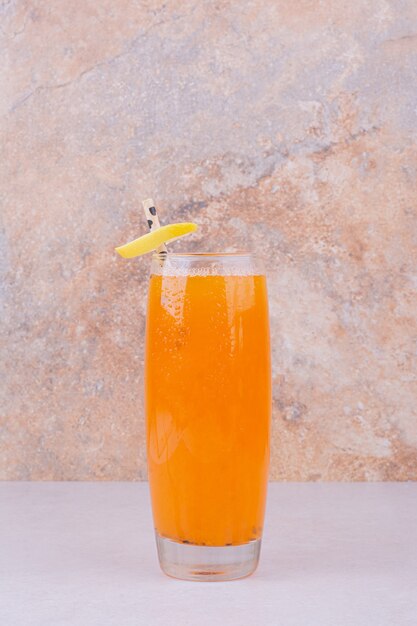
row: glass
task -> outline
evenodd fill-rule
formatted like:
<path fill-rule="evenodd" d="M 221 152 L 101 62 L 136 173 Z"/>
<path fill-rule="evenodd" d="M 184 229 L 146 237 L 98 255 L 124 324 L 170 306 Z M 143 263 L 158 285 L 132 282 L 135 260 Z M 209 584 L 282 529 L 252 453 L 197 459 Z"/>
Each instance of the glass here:
<path fill-rule="evenodd" d="M 145 381 L 148 469 L 158 553 L 162 570 L 168 575 L 189 580 L 229 580 L 249 575 L 256 569 L 260 551 L 268 475 L 271 398 L 269 327 L 266 280 L 262 264 L 249 254 L 182 254 L 154 255 L 152 263 L 147 314 Z"/>

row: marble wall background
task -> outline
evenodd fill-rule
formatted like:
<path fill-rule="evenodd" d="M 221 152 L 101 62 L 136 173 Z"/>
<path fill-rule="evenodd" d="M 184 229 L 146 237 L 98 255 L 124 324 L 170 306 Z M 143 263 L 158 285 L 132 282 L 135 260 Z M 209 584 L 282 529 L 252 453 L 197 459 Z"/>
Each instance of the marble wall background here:
<path fill-rule="evenodd" d="M 274 393 L 272 478 L 282 480 L 417 480 L 416 350 L 417 4 L 414 0 L 293 0 L 194 1 L 62 0 L 0 0 L 1 257 L 1 359 L 0 478 L 44 480 L 142 479 L 146 477 L 142 401 L 143 334 L 148 258 L 126 263 L 115 255 L 113 247 L 145 232 L 139 199 L 154 195 L 166 220 L 195 220 L 200 226 L 198 234 L 173 248 L 186 247 L 190 250 L 251 247 L 263 251 L 268 265 L 272 320 Z"/>

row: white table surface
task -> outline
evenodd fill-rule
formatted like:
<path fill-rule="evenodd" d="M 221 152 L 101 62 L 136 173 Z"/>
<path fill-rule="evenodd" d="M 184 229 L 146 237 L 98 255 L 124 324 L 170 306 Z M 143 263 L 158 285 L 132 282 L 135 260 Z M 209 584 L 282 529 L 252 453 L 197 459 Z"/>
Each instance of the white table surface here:
<path fill-rule="evenodd" d="M 159 570 L 154 542 L 147 483 L 0 483 L 0 625 L 5 626 L 76 626 L 229 626 L 400 626 L 417 624 L 417 483 L 270 484 L 265 534 L 259 569 L 251 578 L 227 583 L 201 583 L 178 581 L 164 576 Z"/>

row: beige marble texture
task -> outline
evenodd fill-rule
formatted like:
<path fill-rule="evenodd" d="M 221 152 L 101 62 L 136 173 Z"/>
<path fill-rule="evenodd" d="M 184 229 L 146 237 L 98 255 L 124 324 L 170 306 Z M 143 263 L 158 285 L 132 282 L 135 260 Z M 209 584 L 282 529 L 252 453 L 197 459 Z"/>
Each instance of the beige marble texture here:
<path fill-rule="evenodd" d="M 126 262 L 115 255 L 113 247 L 145 232 L 140 201 L 151 194 L 158 202 L 163 220 L 196 220 L 199 233 L 172 249 L 199 250 L 253 248 L 264 256 L 268 266 L 271 309 L 274 389 L 272 478 L 280 480 L 416 480 L 417 472 L 417 3 L 413 0 L 282 0 L 202 1 L 55 0 L 0 0 L 0 154 L 1 249 L 0 478 L 23 480 L 125 480 L 146 478 L 142 389 L 144 318 L 149 258 Z"/>

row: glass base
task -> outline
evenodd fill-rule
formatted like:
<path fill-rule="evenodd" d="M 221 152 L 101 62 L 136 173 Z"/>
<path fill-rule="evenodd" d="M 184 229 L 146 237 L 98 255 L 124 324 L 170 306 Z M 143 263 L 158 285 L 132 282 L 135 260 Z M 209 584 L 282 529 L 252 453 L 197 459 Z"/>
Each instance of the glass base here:
<path fill-rule="evenodd" d="M 258 563 L 261 545 L 261 539 L 240 545 L 216 547 L 179 543 L 163 537 L 156 533 L 156 539 L 159 559 L 162 570 L 168 575 L 179 579 L 199 581 L 225 581 L 237 579 L 248 576 L 254 572 Z"/>

